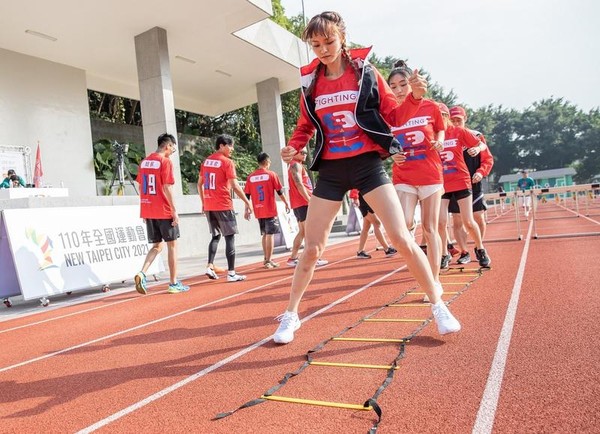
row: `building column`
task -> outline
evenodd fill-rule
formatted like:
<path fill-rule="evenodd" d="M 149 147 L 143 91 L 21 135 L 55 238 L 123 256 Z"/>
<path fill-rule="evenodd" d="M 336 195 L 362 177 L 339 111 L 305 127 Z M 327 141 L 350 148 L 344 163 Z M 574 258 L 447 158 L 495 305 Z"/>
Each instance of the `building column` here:
<path fill-rule="evenodd" d="M 257 91 L 259 118 L 262 146 L 263 151 L 269 154 L 271 158 L 271 169 L 278 174 L 282 184 L 288 192 L 287 168 L 280 156 L 280 149 L 286 145 L 284 131 L 282 107 L 279 86 L 279 82 L 277 78 L 271 78 L 256 84 Z"/>
<path fill-rule="evenodd" d="M 166 29 L 155 27 L 145 32 L 135 36 L 135 44 L 142 119 L 144 140 L 146 155 L 156 151 L 157 147 L 157 137 L 165 132 L 177 137 L 174 103 Z M 179 159 L 179 152 L 171 156 L 175 180 L 174 193 L 182 196 L 182 183 Z"/>

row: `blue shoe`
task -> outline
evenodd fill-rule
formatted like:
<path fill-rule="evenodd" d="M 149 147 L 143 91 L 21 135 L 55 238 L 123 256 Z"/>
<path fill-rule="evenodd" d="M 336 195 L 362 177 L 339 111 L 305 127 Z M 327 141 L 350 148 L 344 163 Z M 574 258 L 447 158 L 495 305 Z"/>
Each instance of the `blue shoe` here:
<path fill-rule="evenodd" d="M 185 285 L 184 285 L 179 281 L 178 281 L 174 284 L 169 284 L 168 291 L 168 293 L 172 294 L 176 293 L 185 292 L 189 290 L 189 286 Z"/>
<path fill-rule="evenodd" d="M 141 271 L 134 276 L 135 287 L 137 292 L 144 295 L 147 294 L 147 286 L 146 275 Z"/>

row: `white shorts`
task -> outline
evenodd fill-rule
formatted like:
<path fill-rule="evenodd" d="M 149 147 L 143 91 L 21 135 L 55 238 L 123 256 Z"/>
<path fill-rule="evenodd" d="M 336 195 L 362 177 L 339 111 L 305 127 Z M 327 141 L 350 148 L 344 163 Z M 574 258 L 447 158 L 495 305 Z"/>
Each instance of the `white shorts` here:
<path fill-rule="evenodd" d="M 394 184 L 396 191 L 406 193 L 412 194 L 417 196 L 419 200 L 423 200 L 435 193 L 439 191 L 443 191 L 443 184 L 422 185 L 416 186 L 411 185 L 407 184 Z"/>
<path fill-rule="evenodd" d="M 527 195 L 528 196 L 523 196 L 519 197 L 519 202 L 521 206 L 527 207 L 531 207 L 531 196 Z"/>

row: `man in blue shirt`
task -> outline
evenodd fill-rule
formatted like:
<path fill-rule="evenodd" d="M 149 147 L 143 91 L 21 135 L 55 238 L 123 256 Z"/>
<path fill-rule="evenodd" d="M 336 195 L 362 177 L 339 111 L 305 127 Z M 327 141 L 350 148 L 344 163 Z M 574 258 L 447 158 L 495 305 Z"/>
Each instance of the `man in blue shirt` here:
<path fill-rule="evenodd" d="M 523 169 L 522 174 L 522 178 L 517 181 L 517 187 L 527 195 L 522 198 L 522 204 L 524 208 L 525 217 L 528 218 L 531 207 L 531 198 L 530 194 L 526 192 L 534 187 L 535 184 L 533 179 L 528 176 L 528 171 Z"/>

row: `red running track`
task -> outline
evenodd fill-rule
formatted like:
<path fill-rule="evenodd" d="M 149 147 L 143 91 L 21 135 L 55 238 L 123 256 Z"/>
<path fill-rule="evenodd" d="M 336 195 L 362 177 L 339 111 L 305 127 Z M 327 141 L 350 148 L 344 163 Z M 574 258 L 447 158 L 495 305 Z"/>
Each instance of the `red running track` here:
<path fill-rule="evenodd" d="M 192 288 L 188 294 L 167 295 L 162 287 L 152 288 L 148 297 L 131 292 L 0 323 L 4 351 L 0 352 L 0 431 L 19 433 L 109 432 L 312 433 L 366 433 L 378 418 L 372 412 L 268 401 L 215 421 L 215 414 L 234 409 L 262 394 L 304 363 L 306 352 L 394 300 L 409 304 L 419 303 L 422 296 L 409 294 L 418 289 L 400 258 L 384 258 L 382 252 L 373 252 L 373 260 L 355 260 L 356 238 L 327 249 L 330 265 L 318 270 L 300 308 L 304 322 L 293 343 L 279 347 L 269 340 L 277 325 L 273 318 L 286 306 L 292 269 L 263 270 L 254 265 L 246 267 L 249 280 L 234 284 L 210 281 L 203 276 L 187 279 Z M 531 240 L 532 222 L 522 221 L 525 240 L 488 243 L 493 269 L 480 275 L 473 271 L 451 272 L 442 278 L 446 292 L 461 292 L 445 296 L 464 329 L 456 335 L 439 337 L 434 324 L 408 323 L 362 322 L 343 337 L 403 338 L 416 334 L 406 346 L 394 378 L 377 400 L 383 411 L 379 433 L 598 432 L 599 418 L 600 375 L 596 367 L 600 352 L 594 342 L 600 330 L 597 313 L 600 307 L 597 258 L 600 254 L 600 238 L 595 236 Z M 363 405 L 386 378 L 386 370 L 338 367 L 310 366 L 274 394 L 280 396 Z M 387 365 L 399 354 L 399 344 L 329 341 L 313 358 L 318 361 Z M 536 221 L 538 232 L 546 234 L 583 231 L 600 230 L 599 218 L 565 218 L 573 213 L 556 206 L 550 219 Z M 387 307 L 373 317 L 429 319 L 429 307 Z M 494 239 L 516 233 L 511 215 L 504 214 L 489 224 L 487 238 Z"/>

